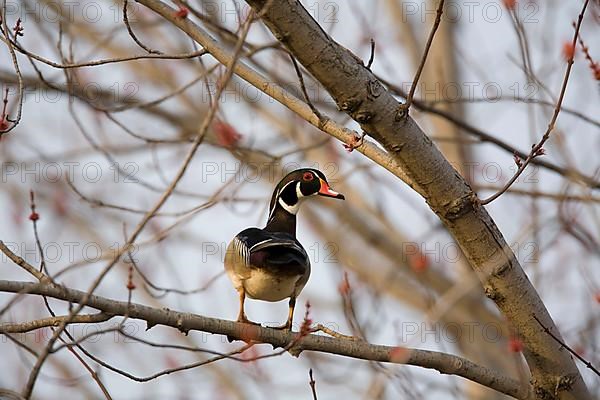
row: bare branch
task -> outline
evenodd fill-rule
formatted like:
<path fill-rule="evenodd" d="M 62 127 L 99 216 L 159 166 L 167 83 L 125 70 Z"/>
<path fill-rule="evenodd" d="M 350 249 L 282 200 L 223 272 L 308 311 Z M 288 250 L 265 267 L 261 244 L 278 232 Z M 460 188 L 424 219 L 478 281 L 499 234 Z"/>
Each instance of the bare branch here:
<path fill-rule="evenodd" d="M 278 85 L 247 66 L 244 62 L 240 61 L 235 66 L 234 70 L 236 74 L 263 92 L 282 104 L 314 126 L 329 134 L 344 143 L 352 143 L 361 135 L 336 123 L 330 117 L 322 116 L 328 120 L 321 127 L 321 120 L 313 112 L 308 104 L 288 92 Z M 203 29 L 188 19 L 175 18 L 176 10 L 168 6 L 164 2 L 157 0 L 135 0 L 151 9 L 178 27 L 196 41 L 221 63 L 227 64 L 232 57 L 232 52 L 222 46 Z M 357 150 L 414 188 L 412 182 L 392 157 L 374 143 L 365 140 Z"/>
<path fill-rule="evenodd" d="M 517 179 L 524 171 L 531 161 L 535 158 L 545 154 L 543 147 L 555 127 L 556 122 L 560 113 L 570 76 L 572 67 L 574 63 L 574 54 L 571 54 L 567 62 L 567 67 L 564 76 L 558 100 L 556 104 L 554 112 L 546 130 L 543 136 L 537 144 L 533 145 L 531 150 L 526 159 L 521 162 L 518 169 L 511 179 L 504 185 L 502 189 L 488 198 L 480 200 L 480 204 L 485 205 L 490 203 L 502 195 Z M 576 47 L 580 29 L 589 0 L 586 0 L 580 13 L 575 28 L 575 32 L 572 41 L 572 48 L 575 49 Z"/>
<path fill-rule="evenodd" d="M 2 7 L 0 11 L 0 18 L 1 30 L 4 37 L 2 41 L 6 44 L 9 51 L 14 70 L 17 77 L 18 89 L 18 104 L 17 115 L 14 120 L 10 120 L 5 115 L 7 121 L 11 122 L 10 126 L 3 127 L 0 130 L 0 137 L 14 129 L 20 122 L 22 117 L 22 114 L 24 98 L 23 94 L 24 88 L 24 82 L 15 51 L 11 38 L 9 29 L 7 23 L 7 13 L 6 0 L 2 0 Z"/>
<path fill-rule="evenodd" d="M 28 263 L 22 258 L 13 252 L 5 245 L 3 241 L 0 240 L 0 251 L 4 254 L 17 265 L 19 266 L 32 275 L 36 278 L 41 282 L 46 282 L 50 279 L 44 273 L 38 270 L 34 267 Z"/>
<path fill-rule="evenodd" d="M 425 65 L 434 38 L 441 21 L 441 17 L 443 12 L 444 0 L 439 0 L 438 7 L 436 11 L 436 17 L 428 38 L 422 58 L 416 72 L 407 97 L 405 103 L 401 105 L 401 109 L 408 115 L 409 109 L 412 104 L 414 95 L 416 91 L 420 77 Z"/>
<path fill-rule="evenodd" d="M 132 38 L 137 45 L 146 51 L 150 54 L 163 54 L 159 51 L 150 49 L 150 48 L 143 44 L 135 34 L 130 24 L 128 16 L 128 0 L 124 0 L 123 7 L 123 21 L 131 38 Z"/>
<path fill-rule="evenodd" d="M 284 348 L 294 341 L 294 353 L 305 351 L 316 351 L 365 360 L 418 366 L 439 371 L 440 373 L 460 376 L 519 399 L 528 399 L 529 389 L 516 381 L 461 357 L 433 351 L 371 344 L 366 342 L 311 334 L 298 338 L 300 334 L 296 332 L 287 332 L 271 328 L 260 327 L 236 322 L 165 309 L 158 309 L 135 303 L 129 303 L 125 301 L 118 301 L 53 284 L 41 284 L 0 280 L 0 292 L 25 293 L 46 296 L 95 308 L 106 314 L 125 316 L 146 321 L 148 328 L 158 325 L 170 326 L 185 333 L 194 330 L 227 336 L 240 340 L 265 343 Z"/>
<path fill-rule="evenodd" d="M 567 397 L 590 399 L 586 385 L 572 358 L 554 341 L 534 328 L 530 315 L 534 312 L 547 327 L 558 331 L 544 304 L 493 220 L 482 206 L 466 181 L 456 171 L 412 118 L 404 114 L 399 102 L 365 66 L 350 51 L 333 40 L 319 25 L 298 0 L 286 0 L 273 3 L 263 18 L 263 22 L 297 59 L 328 91 L 339 107 L 360 124 L 362 129 L 383 146 L 411 180 L 416 191 L 422 195 L 429 206 L 456 240 L 481 282 L 488 297 L 493 300 L 510 323 L 519 330 L 525 347 L 524 355 L 532 374 L 536 392 L 557 396 L 556 382 L 565 382 L 559 389 Z M 264 0 L 246 0 L 254 9 L 262 8 Z"/>
<path fill-rule="evenodd" d="M 46 327 L 57 327 L 66 320 L 69 316 L 57 316 L 21 323 L 4 323 L 0 324 L 0 333 L 23 333 Z M 107 321 L 114 316 L 106 313 L 96 313 L 98 314 L 82 315 L 76 315 L 70 319 L 69 324 L 86 323 L 94 323 Z"/>
<path fill-rule="evenodd" d="M 430 102 L 414 99 L 412 104 L 421 111 L 442 117 L 453 124 L 462 129 L 467 133 L 478 138 L 483 142 L 491 143 L 511 154 L 515 154 L 524 159 L 528 157 L 528 153 L 519 150 L 505 141 L 486 132 L 465 121 L 451 113 L 434 106 Z M 593 177 L 585 175 L 576 170 L 562 167 L 548 161 L 537 158 L 533 158 L 531 162 L 544 168 L 557 173 L 576 182 L 583 184 L 592 188 L 600 188 L 600 181 Z M 398 86 L 377 77 L 394 93 L 401 96 L 406 96 L 406 93 Z M 528 101 L 522 100 L 526 102 L 534 102 Z"/>
<path fill-rule="evenodd" d="M 569 346 L 556 336 L 546 327 L 543 324 L 537 317 L 538 316 L 533 315 L 533 317 L 543 330 L 555 340 L 563 347 L 565 348 L 574 356 L 579 360 L 589 369 L 597 375 L 600 376 L 600 371 L 589 361 L 584 358 L 575 351 Z"/>
<path fill-rule="evenodd" d="M 235 55 L 228 64 L 227 72 L 223 78 L 222 84 L 217 92 L 216 99 L 205 117 L 193 143 L 173 180 L 160 197 L 154 206 L 142 219 L 138 224 L 126 244 L 119 250 L 94 281 L 86 293 L 86 299 L 90 297 L 94 291 L 100 284 L 109 271 L 114 267 L 122 255 L 129 251 L 135 241 L 147 224 L 167 201 L 184 175 L 191 161 L 202 142 L 210 124 L 215 116 L 218 109 L 218 100 L 222 92 L 233 73 L 233 66 L 235 65 L 244 40 L 253 19 L 249 18 L 244 26 L 243 31 L 234 53 Z M 23 394 L 25 398 L 30 398 L 36 381 L 42 366 L 48 356 L 53 345 L 60 336 L 69 322 L 71 318 L 78 314 L 87 303 L 83 300 L 79 305 L 72 310 L 68 318 L 64 319 L 56 329 L 44 349 L 40 354 L 30 373 L 28 380 L 23 390 Z"/>
<path fill-rule="evenodd" d="M 318 400 L 317 396 L 316 387 L 316 383 L 313 377 L 313 372 L 312 368 L 310 369 L 309 370 L 309 383 L 311 390 L 313 398 L 313 400 Z"/>

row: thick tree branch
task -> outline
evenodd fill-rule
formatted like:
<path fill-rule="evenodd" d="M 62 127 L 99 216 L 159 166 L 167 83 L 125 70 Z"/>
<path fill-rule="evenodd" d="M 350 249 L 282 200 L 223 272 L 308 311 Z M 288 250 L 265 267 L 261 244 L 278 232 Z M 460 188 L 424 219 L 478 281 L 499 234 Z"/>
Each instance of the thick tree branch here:
<path fill-rule="evenodd" d="M 170 326 L 186 333 L 193 330 L 222 335 L 241 340 L 271 344 L 275 347 L 285 347 L 294 342 L 293 352 L 297 354 L 302 351 L 314 351 L 339 355 L 364 360 L 411 365 L 436 370 L 443 374 L 457 375 L 504 393 L 518 399 L 528 399 L 530 393 L 527 386 L 480 365 L 475 364 L 464 358 L 440 352 L 370 344 L 362 341 L 334 338 L 311 334 L 298 339 L 298 333 L 289 333 L 277 329 L 261 327 L 188 313 L 179 312 L 167 309 L 158 309 L 134 303 L 114 300 L 58 285 L 50 283 L 46 284 L 0 280 L 0 292 L 25 293 L 32 295 L 41 295 L 78 304 L 85 301 L 86 306 L 102 311 L 101 315 L 126 316 L 131 319 L 145 320 L 148 328 L 158 325 Z M 86 322 L 74 319 L 70 322 Z"/>
<path fill-rule="evenodd" d="M 536 394 L 548 398 L 589 399 L 589 393 L 572 357 L 547 335 L 540 335 L 538 327 L 530 315 L 536 315 L 548 329 L 559 332 L 543 303 L 522 269 L 517 259 L 488 213 L 478 202 L 477 198 L 465 180 L 458 174 L 414 120 L 402 112 L 401 105 L 364 64 L 359 58 L 333 40 L 318 24 L 297 0 L 284 0 L 271 4 L 262 20 L 271 31 L 305 67 L 330 93 L 340 108 L 361 124 L 362 129 L 382 145 L 407 175 L 456 240 L 484 285 L 486 293 L 498 306 L 511 324 L 518 332 L 525 345 L 524 354 L 530 369 Z M 246 0 L 255 9 L 262 9 L 266 2 L 262 0 Z"/>

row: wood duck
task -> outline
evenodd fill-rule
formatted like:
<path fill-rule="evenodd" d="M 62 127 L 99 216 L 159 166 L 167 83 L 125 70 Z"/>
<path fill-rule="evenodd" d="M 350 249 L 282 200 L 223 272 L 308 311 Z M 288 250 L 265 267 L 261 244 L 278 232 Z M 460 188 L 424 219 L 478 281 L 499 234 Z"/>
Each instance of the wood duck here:
<path fill-rule="evenodd" d="M 309 197 L 317 195 L 344 200 L 343 195 L 331 189 L 323 173 L 315 169 L 305 168 L 290 172 L 276 186 L 270 201 L 268 221 L 264 229 L 248 228 L 237 234 L 228 246 L 224 262 L 225 269 L 239 295 L 239 313 L 236 321 L 258 325 L 247 318 L 244 311 L 245 296 L 265 301 L 274 302 L 289 298 L 289 310 L 287 322 L 277 329 L 291 330 L 296 299 L 308 280 L 311 269 L 308 254 L 296 238 L 296 215 L 302 202 Z"/>

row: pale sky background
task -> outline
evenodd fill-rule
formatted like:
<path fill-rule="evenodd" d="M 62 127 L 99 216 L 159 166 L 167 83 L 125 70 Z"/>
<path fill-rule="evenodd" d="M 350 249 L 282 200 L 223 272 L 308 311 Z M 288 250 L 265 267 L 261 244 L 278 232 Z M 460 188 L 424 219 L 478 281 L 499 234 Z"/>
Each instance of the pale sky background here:
<path fill-rule="evenodd" d="M 69 157 L 68 152 L 90 147 L 68 114 L 66 98 L 55 100 L 39 93 L 26 95 L 22 123 L 0 147 L 2 163 L 1 185 L 15 185 L 24 196 L 31 189 L 44 194 L 38 199 L 41 241 L 45 242 L 50 272 L 86 256 L 93 257 L 98 245 L 88 237 L 98 236 L 98 243 L 123 243 L 123 222 L 130 233 L 141 216 L 94 209 L 70 193 L 67 213 L 95 223 L 79 228 L 87 232 L 85 241 L 72 223 L 65 223 L 52 207 L 53 196 L 59 193 L 50 181 L 58 170 L 63 176 L 71 167 L 76 186 L 86 195 L 134 208 L 149 209 L 160 196 L 115 176 L 115 170 L 102 155 L 91 151 Z M 589 318 L 598 316 L 598 308 L 591 309 L 588 288 L 582 286 L 572 262 L 592 264 L 594 282 L 600 282 L 598 257 L 583 260 L 574 241 L 552 242 L 560 226 L 553 222 L 557 207 L 551 202 L 540 200 L 541 221 L 545 224 L 538 242 L 522 235 L 529 222 L 529 200 L 505 195 L 487 208 L 509 243 L 517 243 L 515 251 L 568 342 Z M 237 195 L 261 199 L 254 203 L 219 204 L 187 220 L 164 241 L 136 252 L 139 265 L 157 285 L 188 290 L 197 288 L 221 272 L 225 247 L 235 234 L 248 226 L 264 226 L 268 202 L 275 182 L 242 185 Z M 461 12 L 456 47 L 463 96 L 471 86 L 477 99 L 499 87 L 503 95 L 528 94 L 519 64 L 517 40 L 505 9 L 497 0 L 473 2 L 453 2 Z M 249 383 L 258 376 L 268 376 L 268 390 L 247 384 L 248 399 L 287 399 L 310 398 L 307 373 L 311 360 L 317 363 L 316 376 L 319 399 L 359 398 L 369 381 L 368 363 L 335 357 L 304 353 L 297 359 L 287 354 L 248 365 L 223 360 L 216 364 L 222 372 L 239 374 Z M 378 46 L 373 71 L 398 84 L 412 81 L 413 74 L 394 35 L 394 23 L 383 1 L 303 2 L 337 41 L 367 60 L 370 48 L 364 37 L 374 36 Z M 579 12 L 581 1 L 522 2 L 518 5 L 531 41 L 533 64 L 556 97 L 566 67 L 561 54 L 562 44 L 573 36 L 570 22 Z M 298 301 L 295 323 L 301 323 L 305 301 L 312 301 L 311 319 L 348 333 L 337 288 L 341 277 L 340 268 L 326 257 L 329 248 L 312 233 L 300 211 L 297 236 L 311 254 L 313 274 Z M 369 200 L 379 203 L 393 224 L 424 243 L 425 249 L 450 248 L 453 242 L 438 227 L 439 222 L 422 199 L 398 180 L 375 168 L 374 172 L 390 184 Z M 383 296 L 377 302 L 360 306 L 363 319 L 381 326 L 379 333 L 369 338 L 372 343 L 406 345 L 455 353 L 454 343 L 430 332 L 402 341 L 402 334 L 424 323 L 424 316 Z M 207 367 L 179 373 L 178 379 L 166 376 L 142 385 L 105 370 L 101 374 L 115 399 L 171 398 L 171 393 L 186 387 L 189 399 L 221 399 L 215 374 Z M 150 349 L 135 343 L 114 345 L 116 337 L 111 333 L 85 345 L 93 354 L 141 377 L 171 366 L 195 360 L 195 354 Z M 523 150 L 530 148 L 528 108 L 525 104 L 485 102 L 466 106 L 466 120 Z M 183 191 L 210 196 L 222 186 L 238 163 L 227 151 L 205 146 L 200 149 L 179 187 Z M 14 198 L 14 191 L 0 191 L 0 239 L 12 245 L 32 264 L 36 261 L 27 197 Z M 190 296 L 168 295 L 163 301 L 172 309 L 232 320 L 237 316 L 237 295 L 224 275 L 204 292 Z M 163 187 L 169 182 L 188 148 L 181 146 L 156 152 L 146 151 L 115 157 L 119 164 L 141 179 Z M 598 174 L 599 129 L 563 112 L 558 125 L 571 152 L 573 164 L 589 175 Z M 224 116 L 243 135 L 242 144 L 279 153 L 290 147 L 273 141 L 277 132 L 229 93 L 221 109 Z M 403 383 L 409 380 L 429 399 L 445 399 L 446 388 L 462 384 L 464 380 L 413 367 L 391 366 L 388 371 L 399 375 L 388 388 L 387 398 L 397 398 Z M 578 54 L 564 105 L 598 119 L 600 90 L 582 56 Z M 474 146 L 478 166 L 474 165 L 475 181 L 503 184 L 515 170 L 512 155 L 491 145 Z M 4 338 L 0 343 L 0 387 L 20 388 L 31 362 Z M 369 176 L 353 168 L 370 162 L 357 152 L 349 154 L 336 142 L 342 162 L 321 167 L 330 176 L 334 189 L 336 180 L 348 178 L 349 184 L 367 188 Z M 116 143 L 141 143 L 123 135 L 115 125 L 76 102 L 75 108 L 95 139 Z M 106 66 L 81 71 L 92 81 L 126 94 L 137 76 L 129 70 Z M 47 361 L 34 394 L 45 399 L 71 398 L 69 389 L 56 381 L 56 370 Z M 287 302 L 274 304 L 250 301 L 246 304 L 250 319 L 280 324 L 286 316 Z M 117 116 L 133 130 L 148 137 L 172 137 L 173 127 L 148 124 L 141 113 L 132 112 Z M 101 10 L 100 23 L 110 28 L 122 27 L 113 2 L 79 1 L 73 12 Z M 41 34 L 26 14 L 23 45 L 56 60 L 52 40 L 39 46 Z M 97 262 L 64 276 L 63 284 L 84 290 L 105 264 Z M 156 327 L 144 334 L 145 325 L 139 321 L 128 321 L 132 333 L 154 341 L 176 340 L 182 335 L 171 328 Z M 95 293 L 123 301 L 128 297 L 122 274 L 111 273 Z M 535 167 L 522 176 L 537 180 L 545 192 L 560 192 L 564 181 L 556 175 Z M 4 320 L 22 321 L 36 317 L 44 310 L 40 298 L 28 297 L 18 306 L 27 313 L 8 312 Z M 196 345 L 218 350 L 234 349 L 223 337 L 191 332 L 188 339 Z M 581 32 L 600 59 L 599 29 L 590 12 Z M 163 212 L 181 211 L 199 205 L 198 197 L 177 196 L 167 203 Z M 16 267 L 2 258 L 1 279 L 29 279 Z M 140 241 L 170 224 L 174 219 L 158 218 L 148 226 Z M 538 108 L 534 119 L 537 139 L 544 132 L 548 119 Z M 76 48 L 77 59 L 92 59 L 102 48 Z M 153 88 L 139 87 L 138 96 L 150 100 L 164 94 Z M 529 261 L 532 245 L 542 250 L 540 264 L 534 269 Z M 564 165 L 555 150 L 556 142 L 549 141 L 547 160 Z M 264 28 L 255 25 L 249 39 L 255 42 L 264 41 Z M 1 48 L 0 69 L 12 70 L 5 46 Z M 15 1 L 7 1 L 10 20 L 23 11 Z M 231 27 L 235 26 L 235 15 L 228 12 L 223 17 Z M 23 56 L 19 62 L 27 75 L 33 71 Z M 62 78 L 61 72 L 44 67 L 49 77 Z M 357 293 L 368 290 L 350 276 Z M 147 298 L 134 291 L 134 302 L 147 303 Z M 123 28 L 114 34 L 121 40 L 130 40 Z M 437 267 L 452 269 L 452 264 L 441 259 Z M 598 377 L 583 371 L 587 382 L 597 381 Z M 157 161 L 168 176 L 161 177 L 155 167 Z M 260 353 L 270 352 L 270 345 L 256 346 Z M 303 204 L 319 210 L 320 200 Z M 272 107 L 279 112 L 291 114 L 275 102 Z M 520 182 L 517 187 L 529 189 L 532 182 Z M 421 10 L 425 2 L 407 2 Z M 95 384 L 88 383 L 93 393 L 101 396 Z M 283 160 L 285 164 L 297 161 L 293 156 Z M 356 10 L 361 10 L 365 21 L 358 19 Z M 182 74 L 181 84 L 193 77 Z M 101 171 L 102 177 L 95 183 L 96 171 Z M 331 27 L 330 17 L 341 21 Z M 249 178 L 247 168 L 239 179 Z M 195 87 L 199 99 L 204 89 Z M 10 296 L 0 295 L 3 305 Z M 590 218 L 590 230 L 598 231 Z M 71 358 L 66 351 L 58 357 Z M 59 302 L 50 301 L 60 311 Z M 72 329 L 80 335 L 81 326 Z"/>

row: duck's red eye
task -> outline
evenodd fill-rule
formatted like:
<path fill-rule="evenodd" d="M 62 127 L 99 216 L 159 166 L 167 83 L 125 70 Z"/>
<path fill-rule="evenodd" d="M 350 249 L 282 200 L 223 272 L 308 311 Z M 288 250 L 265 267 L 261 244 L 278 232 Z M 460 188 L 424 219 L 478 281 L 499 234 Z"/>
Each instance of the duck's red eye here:
<path fill-rule="evenodd" d="M 309 172 L 305 172 L 303 176 L 303 180 L 308 181 L 310 181 L 314 179 L 314 178 L 313 174 Z"/>

